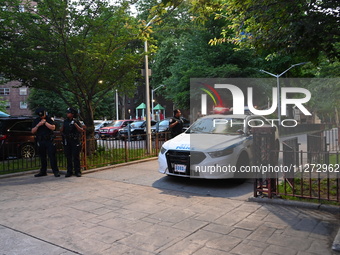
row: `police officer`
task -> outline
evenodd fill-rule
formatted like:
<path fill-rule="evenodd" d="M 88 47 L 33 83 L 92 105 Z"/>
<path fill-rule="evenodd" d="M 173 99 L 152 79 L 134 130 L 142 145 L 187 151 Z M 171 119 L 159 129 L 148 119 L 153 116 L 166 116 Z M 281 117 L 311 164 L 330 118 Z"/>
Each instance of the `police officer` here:
<path fill-rule="evenodd" d="M 81 177 L 80 162 L 81 140 L 81 135 L 83 128 L 80 122 L 76 119 L 77 115 L 77 111 L 72 108 L 67 108 L 67 117 L 64 121 L 63 126 L 61 129 L 63 136 L 64 151 L 67 159 L 67 172 L 65 177 L 69 177 L 73 175 L 73 170 L 76 177 Z"/>
<path fill-rule="evenodd" d="M 41 163 L 40 173 L 33 175 L 36 177 L 47 176 L 47 154 L 50 160 L 50 164 L 55 177 L 60 177 L 59 169 L 58 169 L 56 157 L 56 147 L 54 141 L 54 135 L 53 131 L 55 130 L 55 124 L 52 118 L 47 115 L 46 109 L 41 107 L 37 109 L 35 113 L 39 116 L 34 120 L 32 124 L 32 128 L 31 132 L 36 135 L 36 140 Z"/>
<path fill-rule="evenodd" d="M 173 112 L 174 116 L 169 120 L 169 127 L 171 134 L 171 138 L 173 138 L 183 132 L 183 121 L 181 118 L 181 112 L 179 109 L 175 109 Z"/>

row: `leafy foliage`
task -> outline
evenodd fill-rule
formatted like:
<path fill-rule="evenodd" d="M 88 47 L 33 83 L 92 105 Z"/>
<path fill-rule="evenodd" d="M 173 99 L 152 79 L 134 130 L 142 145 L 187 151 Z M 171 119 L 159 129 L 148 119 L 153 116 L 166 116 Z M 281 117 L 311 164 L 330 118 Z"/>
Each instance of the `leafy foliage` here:
<path fill-rule="evenodd" d="M 324 1 L 312 0 L 313 1 L 299 0 L 295 1 L 285 0 L 281 1 L 271 0 L 263 0 L 259 1 L 251 0 L 226 0 L 222 10 L 223 17 L 225 17 L 233 23 L 228 27 L 232 29 L 236 32 L 233 42 L 254 47 L 259 52 L 265 52 L 269 51 L 278 53 L 282 56 L 287 55 L 302 55 L 309 60 L 317 61 L 320 52 L 324 52 L 329 57 L 333 59 L 339 57 L 338 53 L 335 49 L 335 45 L 339 40 L 339 1 L 328 0 Z M 229 38 L 221 38 L 223 42 Z"/>
<path fill-rule="evenodd" d="M 257 59 L 252 55 L 252 51 L 247 49 L 235 49 L 235 45 L 230 43 L 211 46 L 207 43 L 211 37 L 220 33 L 221 25 L 220 20 L 214 20 L 212 19 L 203 24 L 196 23 L 192 24 L 191 29 L 183 29 L 180 34 L 175 34 L 161 41 L 159 45 L 159 49 L 155 55 L 152 65 L 153 73 L 152 84 L 165 84 L 168 98 L 175 102 L 177 108 L 189 109 L 190 103 L 190 78 L 213 78 L 218 77 L 222 78 L 239 77 L 249 77 L 257 72 L 254 68 Z"/>
<path fill-rule="evenodd" d="M 47 90 L 56 95 L 70 106 L 75 104 L 80 108 L 85 124 L 89 127 L 93 126 L 93 117 L 97 107 L 106 95 L 113 89 L 117 89 L 123 92 L 134 88 L 134 82 L 139 73 L 139 65 L 142 60 L 143 53 L 141 40 L 143 39 L 141 24 L 128 13 L 128 1 L 119 1 L 113 6 L 109 5 L 109 1 L 96 0 L 90 1 L 76 1 L 54 0 L 39 1 L 36 8 L 29 3 L 25 5 L 25 12 L 20 12 L 17 7 L 22 1 L 14 0 L 7 2 L 7 7 L 0 10 L 0 43 L 2 47 L 0 53 L 0 69 L 4 76 L 12 80 L 21 80 L 24 86 Z"/>

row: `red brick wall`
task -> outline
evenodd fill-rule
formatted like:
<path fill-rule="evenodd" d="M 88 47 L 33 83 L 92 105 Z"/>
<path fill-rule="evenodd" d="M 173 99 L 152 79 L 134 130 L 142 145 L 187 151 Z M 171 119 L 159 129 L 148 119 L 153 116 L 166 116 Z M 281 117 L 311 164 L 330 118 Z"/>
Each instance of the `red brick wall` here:
<path fill-rule="evenodd" d="M 27 102 L 28 97 L 29 93 L 29 89 L 27 87 L 27 95 L 20 95 L 20 87 L 19 87 L 21 83 L 17 81 L 12 81 L 1 85 L 0 84 L 0 88 L 9 88 L 9 95 L 0 95 L 0 99 L 3 101 L 6 101 L 10 103 L 10 105 L 6 110 L 7 113 L 13 116 L 26 115 L 32 115 L 32 111 L 27 108 L 28 109 L 21 109 L 20 106 L 20 102 Z"/>

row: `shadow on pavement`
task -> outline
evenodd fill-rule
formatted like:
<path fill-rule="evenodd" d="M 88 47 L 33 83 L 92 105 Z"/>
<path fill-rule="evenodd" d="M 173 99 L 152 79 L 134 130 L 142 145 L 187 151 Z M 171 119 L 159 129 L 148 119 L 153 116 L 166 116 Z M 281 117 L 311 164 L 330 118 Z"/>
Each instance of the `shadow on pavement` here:
<path fill-rule="evenodd" d="M 220 179 L 216 180 L 210 179 L 195 179 L 179 177 L 171 176 L 165 176 L 155 181 L 152 185 L 152 187 L 162 190 L 165 192 L 174 191 L 187 192 L 188 197 L 193 196 L 205 196 L 222 197 L 229 198 L 246 199 L 252 195 L 253 185 L 253 180 L 249 179 L 242 183 L 239 182 L 233 179 Z"/>

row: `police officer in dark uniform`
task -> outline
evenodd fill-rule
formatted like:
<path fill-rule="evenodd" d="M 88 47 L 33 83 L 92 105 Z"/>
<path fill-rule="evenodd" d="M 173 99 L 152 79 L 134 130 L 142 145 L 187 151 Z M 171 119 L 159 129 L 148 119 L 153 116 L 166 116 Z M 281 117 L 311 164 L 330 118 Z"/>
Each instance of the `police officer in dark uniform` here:
<path fill-rule="evenodd" d="M 46 109 L 41 107 L 37 109 L 35 113 L 39 116 L 33 121 L 32 126 L 32 133 L 36 135 L 36 140 L 39 154 L 41 162 L 41 166 L 39 174 L 35 174 L 35 177 L 47 176 L 47 154 L 50 160 L 50 164 L 55 177 L 60 177 L 59 169 L 58 169 L 56 157 L 56 147 L 54 141 L 54 136 L 55 124 L 52 118 L 47 115 Z"/>
<path fill-rule="evenodd" d="M 73 170 L 76 177 L 81 177 L 80 162 L 81 140 L 81 136 L 83 128 L 80 122 L 76 119 L 77 115 L 77 111 L 72 108 L 67 108 L 67 117 L 64 121 L 63 127 L 61 129 L 63 136 L 64 151 L 67 159 L 67 172 L 65 177 L 69 177 L 73 175 Z"/>
<path fill-rule="evenodd" d="M 173 138 L 183 132 L 183 120 L 181 118 L 181 111 L 178 109 L 177 109 L 173 111 L 174 115 L 169 121 L 169 127 L 171 134 L 171 138 Z"/>

